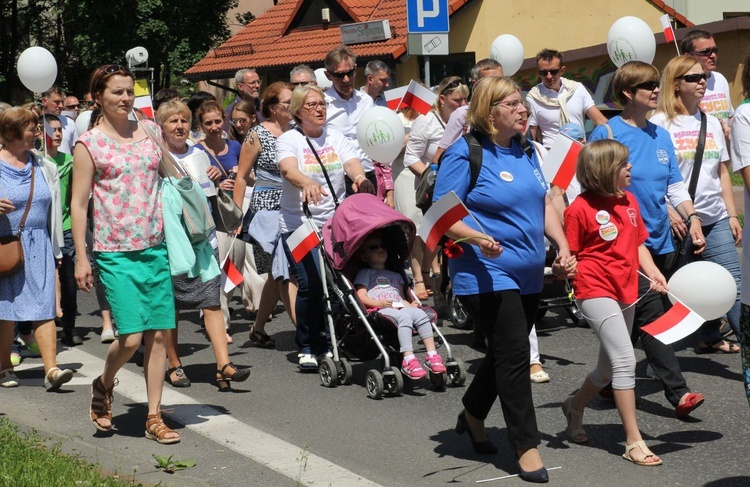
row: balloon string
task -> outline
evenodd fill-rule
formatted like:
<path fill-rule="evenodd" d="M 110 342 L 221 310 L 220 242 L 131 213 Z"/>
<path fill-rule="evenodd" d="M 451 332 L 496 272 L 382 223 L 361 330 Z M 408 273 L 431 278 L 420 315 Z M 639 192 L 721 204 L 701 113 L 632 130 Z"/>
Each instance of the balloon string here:
<path fill-rule="evenodd" d="M 635 306 L 653 290 L 650 287 L 643 295 L 638 297 L 638 299 L 629 305 L 621 309 L 621 313 Z M 596 319 L 586 316 L 582 311 L 579 306 L 576 305 L 582 317 L 588 321 L 598 321 L 603 322 L 612 317 L 618 316 L 618 314 L 612 314 L 602 319 Z M 651 282 L 654 282 L 639 270 L 638 273 L 644 277 Z M 669 295 L 675 297 L 670 292 Z"/>

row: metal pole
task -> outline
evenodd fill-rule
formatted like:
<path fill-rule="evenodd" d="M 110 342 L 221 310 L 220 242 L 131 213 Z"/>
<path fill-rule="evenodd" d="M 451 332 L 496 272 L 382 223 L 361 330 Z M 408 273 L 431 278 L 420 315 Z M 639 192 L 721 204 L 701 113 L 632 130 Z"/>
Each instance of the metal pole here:
<path fill-rule="evenodd" d="M 424 56 L 425 60 L 425 64 L 424 68 L 425 72 L 425 84 L 429 89 L 431 85 L 430 82 L 430 64 L 429 55 Z"/>

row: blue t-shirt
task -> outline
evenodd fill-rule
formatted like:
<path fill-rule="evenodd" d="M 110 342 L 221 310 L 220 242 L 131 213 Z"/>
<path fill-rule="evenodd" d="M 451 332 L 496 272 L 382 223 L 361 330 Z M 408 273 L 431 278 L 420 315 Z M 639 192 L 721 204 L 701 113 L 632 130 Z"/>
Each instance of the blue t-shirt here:
<path fill-rule="evenodd" d="M 209 158 L 212 166 L 214 166 L 220 169 L 223 168 L 229 174 L 238 164 L 241 149 L 241 145 L 239 142 L 232 140 L 225 140 L 228 145 L 228 150 L 224 155 L 220 155 L 215 158 L 209 153 Z M 208 152 L 202 144 L 197 144 L 195 148 Z M 222 164 L 220 168 L 216 162 L 216 158 Z M 222 181 L 226 177 L 222 175 Z"/>
<path fill-rule="evenodd" d="M 674 251 L 674 248 L 666 201 L 667 188 L 671 185 L 683 181 L 675 154 L 675 150 L 669 132 L 648 121 L 645 128 L 634 127 L 624 122 L 618 115 L 608 122 L 613 134 L 613 138 L 627 147 L 630 152 L 631 174 L 631 186 L 627 189 L 634 194 L 640 207 L 643 220 L 649 233 L 645 246 L 657 256 Z M 598 125 L 591 134 L 589 141 L 608 139 L 606 127 Z"/>
<path fill-rule="evenodd" d="M 469 295 L 506 290 L 518 290 L 524 295 L 542 292 L 545 254 L 544 229 L 546 187 L 535 152 L 530 159 L 515 142 L 510 148 L 503 148 L 482 137 L 483 155 L 482 165 L 475 187 L 468 193 L 470 178 L 469 147 L 463 138 L 459 140 L 446 150 L 439 169 L 434 194 L 435 201 L 450 191 L 454 191 L 481 225 L 483 229 L 501 245 L 503 251 L 498 258 L 483 257 L 478 247 L 462 242 L 464 253 L 448 262 L 453 292 L 457 295 Z M 467 225 L 479 231 L 478 224 L 469 216 L 462 220 Z"/>

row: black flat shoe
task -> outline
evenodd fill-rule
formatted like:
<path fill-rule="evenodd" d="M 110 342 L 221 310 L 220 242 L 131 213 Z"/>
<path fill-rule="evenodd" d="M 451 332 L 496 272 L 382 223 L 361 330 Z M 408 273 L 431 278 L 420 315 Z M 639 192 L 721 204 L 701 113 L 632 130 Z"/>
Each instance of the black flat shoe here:
<path fill-rule="evenodd" d="M 174 387 L 177 388 L 183 388 L 190 387 L 191 383 L 184 371 L 181 365 L 176 367 L 168 369 L 166 373 L 166 381 Z M 171 379 L 171 375 L 173 372 L 177 378 L 176 380 Z"/>
<path fill-rule="evenodd" d="M 534 483 L 545 483 L 549 482 L 548 472 L 545 466 L 539 469 L 532 471 L 526 471 L 521 468 L 520 463 L 518 463 L 519 477 L 523 480 L 527 482 Z"/>
<path fill-rule="evenodd" d="M 462 411 L 458 416 L 455 429 L 456 433 L 460 435 L 466 432 L 470 438 L 474 451 L 480 454 L 495 454 L 499 451 L 496 446 L 488 440 L 480 442 L 475 441 L 471 430 L 466 420 L 465 411 Z"/>

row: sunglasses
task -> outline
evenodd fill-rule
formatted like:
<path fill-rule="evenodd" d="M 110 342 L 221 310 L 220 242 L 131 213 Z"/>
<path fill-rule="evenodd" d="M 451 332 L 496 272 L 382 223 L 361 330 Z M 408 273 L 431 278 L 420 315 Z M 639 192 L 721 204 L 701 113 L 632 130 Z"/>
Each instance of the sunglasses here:
<path fill-rule="evenodd" d="M 373 244 L 368 246 L 367 249 L 369 251 L 374 251 L 380 249 L 386 249 L 386 245 L 383 243 L 379 243 L 381 244 Z"/>
<path fill-rule="evenodd" d="M 699 51 L 693 51 L 691 54 L 707 57 L 711 56 L 713 54 L 718 54 L 719 50 L 716 46 L 711 48 L 707 48 Z"/>
<path fill-rule="evenodd" d="M 706 73 L 694 73 L 692 74 L 688 74 L 681 76 L 678 77 L 678 79 L 682 79 L 686 82 L 691 83 L 697 83 L 701 81 L 701 80 L 705 80 L 708 78 L 707 77 Z"/>
<path fill-rule="evenodd" d="M 85 101 L 83 102 L 85 106 L 92 107 L 96 104 L 95 103 L 92 99 L 92 101 Z"/>
<path fill-rule="evenodd" d="M 133 76 L 129 69 L 121 65 L 116 64 L 107 65 L 104 69 L 104 73 L 108 75 L 119 73 L 123 73 L 131 77 Z"/>
<path fill-rule="evenodd" d="M 334 77 L 340 79 L 344 79 L 342 78 L 347 77 L 352 78 L 355 72 L 355 69 L 350 69 L 352 70 L 341 72 L 332 72 L 328 71 L 329 74 Z"/>
<path fill-rule="evenodd" d="M 659 81 L 648 81 L 635 85 L 632 90 L 644 89 L 642 90 L 652 91 L 656 90 L 660 85 Z"/>
<path fill-rule="evenodd" d="M 540 76 L 545 77 L 549 74 L 553 75 L 554 76 L 558 75 L 561 70 L 561 68 L 556 68 L 558 69 L 543 70 L 539 70 L 538 72 Z"/>
<path fill-rule="evenodd" d="M 80 106 L 80 104 L 75 104 L 71 105 L 65 105 L 65 108 L 71 110 L 75 110 L 79 108 Z"/>
<path fill-rule="evenodd" d="M 299 81 L 297 82 L 291 82 L 290 84 L 294 85 L 295 86 L 304 86 L 308 85 L 312 83 L 312 81 Z"/>
<path fill-rule="evenodd" d="M 459 79 L 457 79 L 447 85 L 441 92 L 440 94 L 445 94 L 452 91 L 456 89 L 461 85 L 464 84 L 463 80 Z"/>

